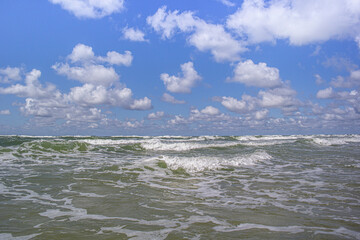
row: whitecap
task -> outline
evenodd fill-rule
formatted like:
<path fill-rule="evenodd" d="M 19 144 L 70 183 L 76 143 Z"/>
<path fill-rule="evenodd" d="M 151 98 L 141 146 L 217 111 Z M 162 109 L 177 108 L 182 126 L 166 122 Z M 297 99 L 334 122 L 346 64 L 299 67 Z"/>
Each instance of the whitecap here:
<path fill-rule="evenodd" d="M 185 170 L 186 172 L 190 173 L 201 172 L 207 170 L 213 170 L 222 168 L 227 167 L 231 167 L 246 166 L 253 165 L 259 162 L 271 159 L 272 158 L 269 154 L 264 151 L 257 151 L 251 154 L 238 155 L 238 156 L 227 159 L 216 157 L 197 156 L 193 157 L 164 156 L 163 155 L 160 159 L 164 161 L 169 169 L 174 170 L 181 168 Z"/>
<path fill-rule="evenodd" d="M 184 142 L 165 142 L 158 139 L 153 139 L 146 142 L 142 143 L 141 142 L 142 147 L 146 149 L 146 150 L 161 151 L 187 151 L 195 149 L 207 148 L 216 147 L 222 147 L 220 148 L 227 147 L 236 146 L 240 144 L 239 142 L 228 142 L 210 143 L 212 144 L 206 143 Z"/>

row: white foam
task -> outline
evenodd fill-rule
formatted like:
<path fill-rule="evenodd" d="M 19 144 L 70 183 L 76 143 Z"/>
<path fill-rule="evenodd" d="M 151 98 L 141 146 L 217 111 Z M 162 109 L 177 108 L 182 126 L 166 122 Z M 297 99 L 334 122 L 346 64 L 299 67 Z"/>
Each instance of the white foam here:
<path fill-rule="evenodd" d="M 83 139 L 81 140 L 76 140 L 78 141 L 87 143 L 93 145 L 124 145 L 140 143 L 145 141 L 147 140 L 129 139 L 92 139 Z"/>
<path fill-rule="evenodd" d="M 210 143 L 212 144 L 206 143 L 184 142 L 164 142 L 158 139 L 153 139 L 141 144 L 143 148 L 148 149 L 146 150 L 161 151 L 187 151 L 195 149 L 207 148 L 214 147 L 228 147 L 235 146 L 241 144 L 238 142 L 228 142 Z"/>
<path fill-rule="evenodd" d="M 342 145 L 350 143 L 356 143 L 360 142 L 360 136 L 358 135 L 332 135 L 328 136 L 324 135 L 318 135 L 314 136 L 310 136 L 309 139 L 311 139 L 315 144 L 325 146 L 338 145 Z"/>
<path fill-rule="evenodd" d="M 358 232 L 352 231 L 343 227 L 340 227 L 340 228 L 332 230 L 333 231 L 328 231 L 328 229 L 321 230 L 315 231 L 315 235 L 320 234 L 327 234 L 339 236 L 343 237 L 346 236 L 351 237 L 355 239 L 360 239 L 360 233 Z"/>
<path fill-rule="evenodd" d="M 175 170 L 180 168 L 184 169 L 187 173 L 201 172 L 207 170 L 213 170 L 218 169 L 224 167 L 233 167 L 253 165 L 259 162 L 273 158 L 269 154 L 264 151 L 258 151 L 251 154 L 241 155 L 231 158 L 227 159 L 223 159 L 216 157 L 207 157 L 203 156 L 195 157 L 188 157 L 166 156 L 162 156 L 161 160 L 165 161 L 169 169 Z"/>
<path fill-rule="evenodd" d="M 324 146 L 339 145 L 343 145 L 348 143 L 343 139 L 325 138 L 313 138 L 312 141 L 317 144 L 320 145 Z"/>
<path fill-rule="evenodd" d="M 234 230 L 241 230 L 260 229 L 265 229 L 269 231 L 278 232 L 286 232 L 295 234 L 296 233 L 304 232 L 304 231 L 303 227 L 299 226 L 271 226 L 259 224 L 244 223 L 237 226 Z"/>
<path fill-rule="evenodd" d="M 28 240 L 33 238 L 39 235 L 41 234 L 39 233 L 28 235 L 16 237 L 13 237 L 13 235 L 9 233 L 0 233 L 0 239 L 3 240 Z"/>
<path fill-rule="evenodd" d="M 63 206 L 61 207 L 71 210 L 69 211 L 62 211 L 59 209 L 49 209 L 44 212 L 40 213 L 39 214 L 39 215 L 53 219 L 60 217 L 69 217 L 70 222 L 71 221 L 76 221 L 85 219 L 102 220 L 107 220 L 120 219 L 117 217 L 109 217 L 101 215 L 93 214 L 88 214 L 86 209 L 78 208 L 70 205 L 68 206 Z"/>

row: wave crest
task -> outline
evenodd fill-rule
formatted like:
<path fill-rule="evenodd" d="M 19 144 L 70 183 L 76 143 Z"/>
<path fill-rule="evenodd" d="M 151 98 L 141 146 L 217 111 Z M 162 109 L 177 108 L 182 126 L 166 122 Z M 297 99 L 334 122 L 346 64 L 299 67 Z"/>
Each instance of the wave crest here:
<path fill-rule="evenodd" d="M 184 169 L 187 173 L 191 173 L 202 172 L 208 170 L 214 170 L 224 168 L 234 167 L 255 165 L 257 163 L 272 159 L 272 157 L 267 152 L 263 151 L 257 151 L 253 153 L 241 155 L 234 157 L 226 159 L 217 157 L 208 157 L 204 156 L 190 157 L 166 156 L 162 156 L 160 159 L 166 163 L 166 167 L 172 170 Z"/>

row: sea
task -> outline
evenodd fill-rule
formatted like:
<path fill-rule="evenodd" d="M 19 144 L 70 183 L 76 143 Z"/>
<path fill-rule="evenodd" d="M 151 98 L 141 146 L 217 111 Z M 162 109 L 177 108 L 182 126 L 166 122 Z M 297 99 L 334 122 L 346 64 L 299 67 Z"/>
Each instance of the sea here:
<path fill-rule="evenodd" d="M 360 239 L 360 135 L 266 135 L 260 136 L 122 136 L 105 137 L 83 136 L 0 136 L 0 239 L 22 240 L 35 239 L 220 239 Z"/>

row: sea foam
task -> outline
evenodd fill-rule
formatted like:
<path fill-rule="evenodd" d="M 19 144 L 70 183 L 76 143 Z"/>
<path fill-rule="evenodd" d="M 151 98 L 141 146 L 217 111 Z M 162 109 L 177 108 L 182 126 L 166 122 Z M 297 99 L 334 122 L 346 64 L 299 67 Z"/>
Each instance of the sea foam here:
<path fill-rule="evenodd" d="M 218 157 L 207 157 L 203 156 L 191 157 L 167 156 L 162 156 L 160 159 L 164 161 L 169 169 L 176 170 L 180 168 L 184 170 L 189 173 L 201 172 L 207 170 L 213 170 L 223 168 L 232 167 L 247 166 L 256 164 L 256 163 L 271 159 L 273 158 L 269 154 L 264 151 L 258 151 L 251 154 L 240 155 L 233 157 L 227 159 Z"/>

